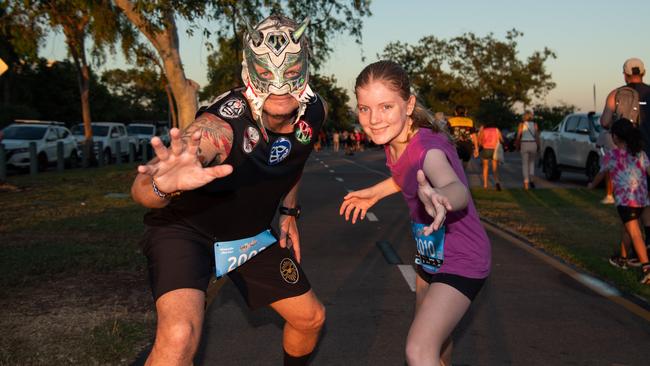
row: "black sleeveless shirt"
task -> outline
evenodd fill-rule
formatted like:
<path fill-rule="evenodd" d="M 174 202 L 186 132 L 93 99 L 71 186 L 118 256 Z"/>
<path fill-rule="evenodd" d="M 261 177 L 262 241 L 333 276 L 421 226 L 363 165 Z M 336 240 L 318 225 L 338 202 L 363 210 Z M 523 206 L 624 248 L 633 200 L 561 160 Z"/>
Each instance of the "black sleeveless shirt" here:
<path fill-rule="evenodd" d="M 319 96 L 315 96 L 308 104 L 305 113 L 296 124 L 292 133 L 277 133 L 267 130 L 269 141 L 265 141 L 254 119 L 242 89 L 235 89 L 221 95 L 209 107 L 200 109 L 199 113 L 212 113 L 225 121 L 231 126 L 233 133 L 233 142 L 230 154 L 223 163 L 232 165 L 234 169 L 230 175 L 213 181 L 204 186 L 194 190 L 184 192 L 162 209 L 153 209 L 145 215 L 144 223 L 149 226 L 165 226 L 172 223 L 184 225 L 213 240 L 225 241 L 253 236 L 270 227 L 280 201 L 301 177 L 302 171 L 324 122 L 325 114 L 323 103 Z"/>

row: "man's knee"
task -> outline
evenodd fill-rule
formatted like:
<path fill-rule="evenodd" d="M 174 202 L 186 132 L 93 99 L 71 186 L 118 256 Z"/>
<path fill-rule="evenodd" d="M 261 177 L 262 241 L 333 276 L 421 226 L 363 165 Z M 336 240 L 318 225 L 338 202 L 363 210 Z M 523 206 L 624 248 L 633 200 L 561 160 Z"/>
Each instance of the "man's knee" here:
<path fill-rule="evenodd" d="M 303 331 L 317 331 L 321 329 L 325 321 L 326 317 L 326 312 L 325 308 L 321 303 L 317 303 L 299 319 L 291 323 L 292 326 L 297 329 Z"/>
<path fill-rule="evenodd" d="M 189 321 L 178 321 L 171 324 L 167 324 L 159 327 L 156 338 L 156 343 L 167 350 L 177 354 L 191 354 L 198 344 L 200 336 L 200 329 L 198 329 Z"/>

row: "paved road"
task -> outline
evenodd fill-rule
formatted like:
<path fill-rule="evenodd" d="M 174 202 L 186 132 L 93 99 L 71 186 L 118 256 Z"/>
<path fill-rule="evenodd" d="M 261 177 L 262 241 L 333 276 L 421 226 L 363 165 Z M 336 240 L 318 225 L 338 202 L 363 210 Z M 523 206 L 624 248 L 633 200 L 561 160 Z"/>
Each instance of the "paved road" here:
<path fill-rule="evenodd" d="M 404 365 L 403 354 L 405 339 L 412 316 L 414 295 L 405 276 L 397 265 L 388 264 L 375 243 L 387 240 L 406 264 L 410 263 L 413 255 L 405 204 L 399 196 L 390 197 L 373 208 L 373 221 L 368 219 L 353 226 L 345 222 L 337 214 L 341 199 L 349 189 L 362 188 L 387 176 L 381 151 L 371 151 L 348 157 L 323 151 L 310 159 L 304 175 L 301 198 L 304 211 L 300 224 L 303 247 L 303 265 L 316 292 L 327 308 L 327 323 L 312 365 Z M 488 230 L 493 246 L 493 273 L 455 334 L 454 365 L 648 365 L 650 361 L 650 323 L 615 303 L 584 287 L 570 277 L 493 232 Z M 248 311 L 234 286 L 227 281 L 208 310 L 202 342 L 195 365 L 281 365 L 281 319 L 270 310 Z M 510 174 L 506 164 L 506 188 L 519 180 L 514 166 Z M 555 185 L 541 181 L 538 186 Z M 576 185 L 576 181 L 559 184 Z"/>

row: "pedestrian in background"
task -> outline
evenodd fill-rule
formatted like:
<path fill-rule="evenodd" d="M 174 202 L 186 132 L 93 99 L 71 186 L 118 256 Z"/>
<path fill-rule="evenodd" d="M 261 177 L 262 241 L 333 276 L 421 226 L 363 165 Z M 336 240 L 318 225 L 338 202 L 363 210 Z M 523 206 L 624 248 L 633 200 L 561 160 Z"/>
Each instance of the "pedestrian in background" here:
<path fill-rule="evenodd" d="M 540 135 L 537 123 L 533 121 L 533 112 L 529 110 L 523 114 L 523 121 L 519 123 L 517 132 L 516 145 L 520 151 L 522 159 L 522 170 L 524 189 L 535 188 L 534 178 L 535 174 L 535 166 L 536 158 L 540 144 Z"/>
<path fill-rule="evenodd" d="M 436 112 L 434 115 L 434 122 L 445 131 L 449 131 L 449 123 L 446 116 L 445 116 L 444 112 Z"/>
<path fill-rule="evenodd" d="M 332 135 L 333 150 L 336 152 L 340 151 L 339 150 L 339 141 L 340 135 L 338 131 L 339 130 L 334 130 L 333 134 Z"/>
<path fill-rule="evenodd" d="M 647 177 L 650 173 L 650 162 L 647 155 L 643 150 L 643 139 L 639 130 L 627 119 L 621 118 L 612 125 L 611 132 L 615 148 L 607 152 L 603 160 L 603 167 L 588 187 L 592 189 L 597 186 L 605 176 L 605 171 L 610 173 L 614 187 L 614 196 L 617 210 L 624 226 L 622 242 L 619 255 L 612 256 L 608 261 L 613 265 L 620 268 L 626 269 L 628 264 L 628 256 L 630 249 L 625 243 L 631 242 L 640 262 L 642 269 L 641 283 L 650 285 L 650 265 L 646 248 L 639 223 L 643 210 L 650 205 L 648 193 Z"/>
<path fill-rule="evenodd" d="M 603 167 L 603 161 L 604 157 L 607 152 L 615 147 L 610 131 L 602 126 L 600 126 L 600 131 L 596 143 L 596 147 L 598 148 L 600 160 L 600 166 Z M 610 173 L 606 173 L 605 180 L 606 195 L 600 202 L 603 204 L 614 204 L 613 190 L 613 186 Z M 588 120 L 593 121 L 596 112 L 588 112 Z"/>
<path fill-rule="evenodd" d="M 495 183 L 495 187 L 497 191 L 501 191 L 501 186 L 498 171 L 498 165 L 499 161 L 495 159 L 495 150 L 498 144 L 503 144 L 503 138 L 500 131 L 493 122 L 487 122 L 479 128 L 478 137 L 479 145 L 482 149 L 479 154 L 482 161 L 482 168 L 483 188 L 488 189 L 489 166 L 491 165 L 493 178 Z"/>

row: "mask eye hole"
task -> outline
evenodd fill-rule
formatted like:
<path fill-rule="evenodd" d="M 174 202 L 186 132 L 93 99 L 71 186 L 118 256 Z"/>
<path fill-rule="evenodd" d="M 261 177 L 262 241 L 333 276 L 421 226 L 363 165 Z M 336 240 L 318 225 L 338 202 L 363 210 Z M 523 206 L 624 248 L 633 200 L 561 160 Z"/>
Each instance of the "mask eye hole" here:
<path fill-rule="evenodd" d="M 272 72 L 262 66 L 255 64 L 255 69 L 256 73 L 260 76 L 260 78 L 267 80 L 272 80 L 274 77 Z"/>

